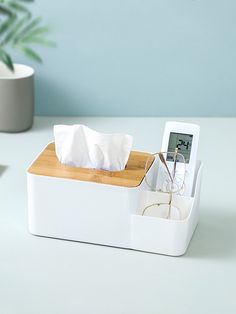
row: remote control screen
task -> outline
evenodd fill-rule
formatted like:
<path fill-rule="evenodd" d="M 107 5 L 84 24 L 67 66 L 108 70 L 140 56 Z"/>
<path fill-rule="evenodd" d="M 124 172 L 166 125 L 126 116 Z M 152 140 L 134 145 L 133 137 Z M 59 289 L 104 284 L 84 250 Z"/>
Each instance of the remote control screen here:
<path fill-rule="evenodd" d="M 179 133 L 170 132 L 170 134 L 168 146 L 168 152 L 174 152 L 177 147 L 178 149 L 178 153 L 182 154 L 184 156 L 186 164 L 187 163 L 189 163 L 190 156 L 191 150 L 192 145 L 193 135 L 189 134 L 185 134 Z M 173 161 L 173 155 L 167 154 L 167 161 Z M 176 161 L 182 161 L 180 160 L 176 159 L 178 160 Z"/>

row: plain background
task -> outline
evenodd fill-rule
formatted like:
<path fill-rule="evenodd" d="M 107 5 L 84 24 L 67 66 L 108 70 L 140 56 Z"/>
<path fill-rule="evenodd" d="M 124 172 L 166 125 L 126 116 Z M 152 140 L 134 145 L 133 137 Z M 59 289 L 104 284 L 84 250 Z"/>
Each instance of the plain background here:
<path fill-rule="evenodd" d="M 36 114 L 41 115 L 118 116 L 236 116 L 236 91 L 235 87 L 236 75 L 236 43 L 235 39 L 236 21 L 236 0 L 230 0 L 75 0 L 37 0 L 31 5 L 35 15 L 42 16 L 51 29 L 50 38 L 57 42 L 57 48 L 38 48 L 44 60 L 43 66 L 35 64 L 18 55 L 16 61 L 32 65 L 36 70 Z"/>

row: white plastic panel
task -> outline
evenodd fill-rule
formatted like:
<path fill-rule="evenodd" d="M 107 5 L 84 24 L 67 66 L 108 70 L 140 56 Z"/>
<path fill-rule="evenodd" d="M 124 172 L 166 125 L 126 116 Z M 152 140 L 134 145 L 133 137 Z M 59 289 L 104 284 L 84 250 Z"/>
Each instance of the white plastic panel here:
<path fill-rule="evenodd" d="M 142 193 L 147 192 L 145 188 L 145 181 L 143 181 L 140 187 L 134 188 L 127 188 L 95 183 L 89 182 L 83 182 L 76 180 L 56 178 L 36 175 L 27 173 L 28 189 L 28 197 L 29 229 L 31 233 L 38 235 L 107 245 L 134 249 L 176 256 L 184 254 L 187 248 L 198 221 L 198 212 L 202 166 L 199 162 L 197 170 L 197 177 L 195 181 L 195 191 L 194 198 L 185 197 L 177 201 L 183 212 L 182 220 L 171 220 L 155 217 L 141 216 L 140 211 L 142 207 Z M 154 171 L 151 168 L 149 175 Z"/>

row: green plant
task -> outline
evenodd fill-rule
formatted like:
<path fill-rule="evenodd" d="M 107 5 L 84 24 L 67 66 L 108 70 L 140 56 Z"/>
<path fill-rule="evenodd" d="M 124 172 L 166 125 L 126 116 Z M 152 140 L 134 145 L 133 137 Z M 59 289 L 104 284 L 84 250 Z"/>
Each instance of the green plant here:
<path fill-rule="evenodd" d="M 42 60 L 38 53 L 33 49 L 32 50 L 32 45 L 37 44 L 51 46 L 55 44 L 44 37 L 49 31 L 48 27 L 43 24 L 41 17 L 33 17 L 28 7 L 29 4 L 35 0 L 0 0 L 0 60 L 12 71 L 14 71 L 14 67 L 12 59 L 9 53 L 10 48 L 16 49 L 20 51 L 33 60 L 41 63 Z"/>

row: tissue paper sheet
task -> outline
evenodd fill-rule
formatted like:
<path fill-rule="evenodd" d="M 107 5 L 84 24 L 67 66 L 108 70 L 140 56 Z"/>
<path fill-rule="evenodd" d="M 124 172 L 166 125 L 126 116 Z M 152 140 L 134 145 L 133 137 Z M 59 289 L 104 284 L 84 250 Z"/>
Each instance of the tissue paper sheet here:
<path fill-rule="evenodd" d="M 128 160 L 132 145 L 133 140 L 132 136 L 125 134 L 105 134 L 97 132 L 84 125 L 54 125 L 54 133 L 56 154 L 59 161 L 64 164 L 78 167 L 99 169 L 113 171 L 119 171 L 124 169 Z"/>

